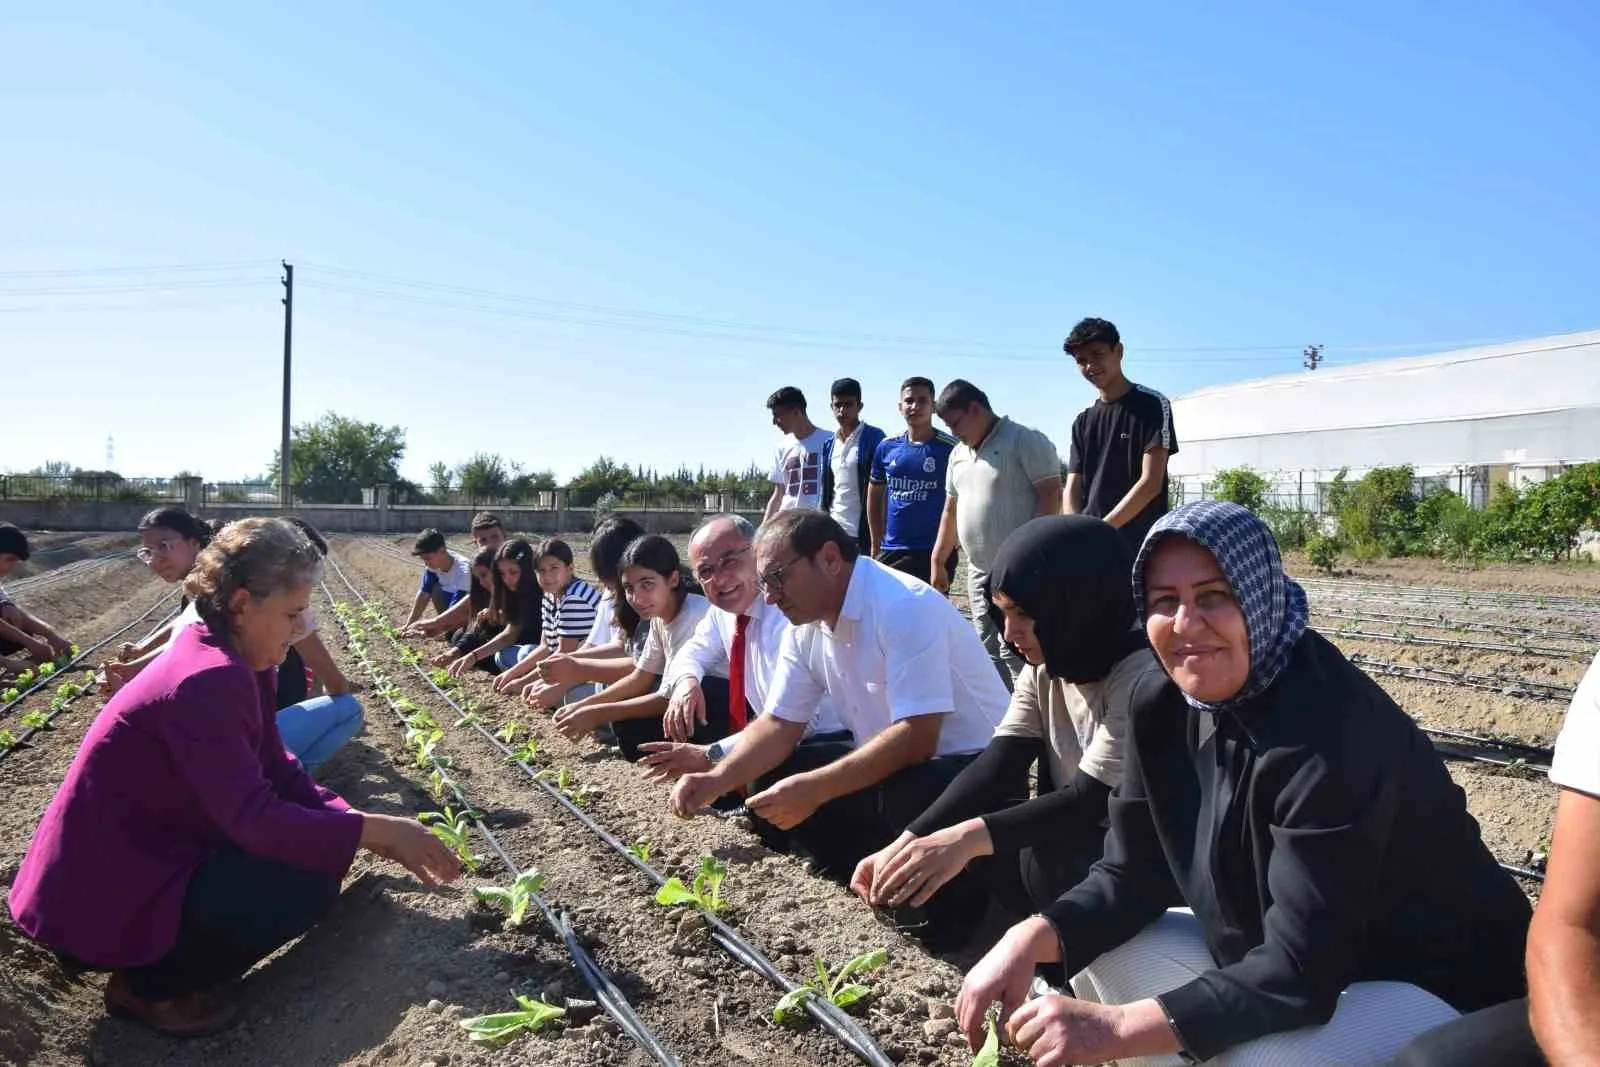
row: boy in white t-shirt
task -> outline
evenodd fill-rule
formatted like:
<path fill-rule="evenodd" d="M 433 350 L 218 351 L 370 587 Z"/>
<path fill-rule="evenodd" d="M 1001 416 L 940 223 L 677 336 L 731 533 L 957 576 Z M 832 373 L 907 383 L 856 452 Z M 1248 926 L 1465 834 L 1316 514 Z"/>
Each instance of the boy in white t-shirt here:
<path fill-rule="evenodd" d="M 763 522 L 782 512 L 796 508 L 819 509 L 824 493 L 826 455 L 832 434 L 815 426 L 808 417 L 805 397 L 801 390 L 792 386 L 785 386 L 772 394 L 766 402 L 773 425 L 786 435 L 786 442 L 779 448 L 769 477 L 774 487 L 766 507 Z"/>
<path fill-rule="evenodd" d="M 431 603 L 436 615 L 441 615 L 463 598 L 469 596 L 472 581 L 471 564 L 467 558 L 449 549 L 444 536 L 439 530 L 430 528 L 421 532 L 415 541 L 412 553 L 424 563 L 424 569 L 420 585 L 405 625 L 416 623 Z"/>

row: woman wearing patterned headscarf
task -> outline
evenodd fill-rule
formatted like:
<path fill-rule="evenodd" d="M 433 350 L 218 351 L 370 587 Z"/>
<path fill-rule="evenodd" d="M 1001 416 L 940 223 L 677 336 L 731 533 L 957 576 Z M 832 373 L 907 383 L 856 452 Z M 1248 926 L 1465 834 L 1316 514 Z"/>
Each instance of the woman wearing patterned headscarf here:
<path fill-rule="evenodd" d="M 1108 797 L 1121 779 L 1122 752 L 1130 706 L 1169 694 L 1172 688 L 1137 625 L 1130 586 L 1131 552 L 1117 530 L 1100 519 L 1074 515 L 1035 518 L 1017 529 L 1003 543 L 986 578 L 986 593 L 1009 646 L 1026 665 L 1018 678 L 1008 711 L 987 747 L 898 839 L 860 862 L 850 887 L 875 907 L 920 906 L 973 861 L 991 855 L 984 879 L 1001 903 L 1015 914 L 1028 914 L 1077 884 L 1102 854 Z M 1037 795 L 1029 799 L 1028 775 L 1037 766 Z"/>
<path fill-rule="evenodd" d="M 1463 800 L 1426 738 L 1399 706 L 1308 625 L 1305 593 L 1286 574 L 1267 526 L 1238 505 L 1210 502 L 1178 508 L 1155 524 L 1135 560 L 1132 588 L 1150 643 L 1182 697 L 1134 714 L 1120 790 L 1112 797 L 1105 856 L 1082 882 L 1037 916 L 1013 927 L 968 976 L 956 1006 L 964 1031 L 976 1043 L 988 1005 L 999 999 L 1012 1041 L 1041 1064 L 1214 1062 L 1231 1066 L 1384 1064 L 1413 1036 L 1458 1014 L 1521 996 L 1529 903 L 1485 847 Z M 1079 999 L 1047 994 L 1023 1005 L 1036 965 L 1061 962 Z"/>

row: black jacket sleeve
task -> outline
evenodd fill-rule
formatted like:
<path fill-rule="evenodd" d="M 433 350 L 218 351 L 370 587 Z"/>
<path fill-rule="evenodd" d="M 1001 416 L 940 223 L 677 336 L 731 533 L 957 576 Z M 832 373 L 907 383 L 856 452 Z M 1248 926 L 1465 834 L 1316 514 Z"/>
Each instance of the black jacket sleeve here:
<path fill-rule="evenodd" d="M 1272 902 L 1263 919 L 1264 941 L 1234 964 L 1207 973 L 1159 998 L 1189 1052 L 1203 1060 L 1262 1035 L 1327 1023 L 1343 990 L 1355 979 L 1368 944 L 1368 916 L 1381 906 L 1376 890 L 1404 773 L 1401 744 L 1385 746 L 1374 738 L 1362 751 L 1324 752 L 1280 748 L 1268 758 L 1279 765 L 1258 767 L 1255 785 L 1277 783 L 1272 848 L 1266 871 Z"/>
<path fill-rule="evenodd" d="M 1027 772 L 1043 752 L 1044 743 L 1038 739 L 1004 736 L 993 737 L 981 753 L 953 779 L 936 801 L 908 826 L 908 831 L 917 836 L 922 836 L 1015 803 L 1027 795 Z"/>
<path fill-rule="evenodd" d="M 1027 801 L 983 816 L 996 855 L 1015 853 L 1025 847 L 1043 845 L 1065 837 L 1077 837 L 1093 831 L 1106 817 L 1111 788 L 1080 769 L 1069 784 Z"/>
<path fill-rule="evenodd" d="M 1122 782 L 1109 798 L 1107 811 L 1110 825 L 1103 856 L 1083 881 L 1041 912 L 1057 931 L 1066 975 L 1073 975 L 1106 951 L 1125 943 L 1170 907 L 1182 903 L 1178 887 L 1162 850 L 1147 796 L 1138 735 L 1140 708 L 1134 707 L 1130 742 L 1125 752 Z"/>

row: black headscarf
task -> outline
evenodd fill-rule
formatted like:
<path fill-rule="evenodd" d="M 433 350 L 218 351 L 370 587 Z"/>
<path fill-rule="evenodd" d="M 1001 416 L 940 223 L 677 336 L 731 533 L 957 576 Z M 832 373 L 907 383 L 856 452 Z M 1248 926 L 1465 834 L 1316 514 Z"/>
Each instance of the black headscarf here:
<path fill-rule="evenodd" d="M 1046 670 L 1052 677 L 1075 683 L 1095 682 L 1105 677 L 1119 660 L 1148 644 L 1138 625 L 1132 589 L 1132 553 L 1119 532 L 1103 520 L 1079 515 L 1037 517 L 1022 525 L 1003 542 L 985 582 L 986 594 L 1002 593 L 1033 619 Z M 997 608 L 990 613 L 1002 627 Z"/>

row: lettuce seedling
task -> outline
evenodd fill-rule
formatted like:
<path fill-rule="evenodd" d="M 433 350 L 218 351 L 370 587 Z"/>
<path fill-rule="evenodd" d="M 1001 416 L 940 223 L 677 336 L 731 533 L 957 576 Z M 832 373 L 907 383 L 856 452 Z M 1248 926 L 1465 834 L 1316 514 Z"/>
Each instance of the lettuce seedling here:
<path fill-rule="evenodd" d="M 434 685 L 442 689 L 451 685 L 454 680 L 447 669 L 443 668 L 434 668 L 429 671 L 428 676 Z"/>
<path fill-rule="evenodd" d="M 812 996 L 821 996 L 841 1009 L 847 1009 L 869 995 L 871 991 L 867 986 L 849 981 L 855 975 L 865 975 L 882 967 L 888 960 L 887 950 L 880 949 L 852 958 L 831 977 L 822 956 L 815 959 L 816 978 L 785 995 L 776 1005 L 773 1014 L 774 1022 L 781 1024 L 799 1020 L 806 1000 Z"/>
<path fill-rule="evenodd" d="M 704 911 L 714 915 L 720 913 L 725 906 L 720 895 L 720 888 L 726 876 L 726 866 L 710 855 L 702 858 L 700 869 L 693 880 L 692 888 L 686 887 L 678 877 L 669 878 L 660 888 L 655 898 L 658 904 L 669 907 L 684 904 L 692 904 Z"/>
<path fill-rule="evenodd" d="M 518 875 L 509 888 L 490 886 L 477 887 L 473 890 L 475 898 L 484 902 L 497 904 L 506 912 L 509 923 L 514 926 L 520 925 L 534 897 L 543 887 L 545 876 L 535 868 L 531 868 Z"/>
<path fill-rule="evenodd" d="M 986 1019 L 987 1036 L 984 1043 L 971 1063 L 970 1067 L 1000 1067 L 1000 1041 L 996 1013 L 990 1010 Z"/>
<path fill-rule="evenodd" d="M 525 1032 L 537 1032 L 553 1021 L 565 1017 L 565 1010 L 536 999 L 520 995 L 513 995 L 521 1010 L 473 1017 L 463 1020 L 459 1024 L 473 1042 L 493 1046 L 502 1044 Z"/>
<path fill-rule="evenodd" d="M 446 786 L 443 771 L 436 769 L 431 772 L 429 779 L 429 791 L 436 801 L 443 802 L 446 792 Z"/>
<path fill-rule="evenodd" d="M 46 712 L 36 710 L 23 715 L 20 720 L 22 725 L 30 729 L 37 730 L 49 728 L 50 724 L 50 717 Z M 59 708 L 53 706 L 53 710 L 59 710 Z"/>
<path fill-rule="evenodd" d="M 48 661 L 39 665 L 38 670 L 38 674 L 41 679 L 51 677 L 56 671 L 56 664 Z"/>
<path fill-rule="evenodd" d="M 14 686 L 6 689 L 0 693 L 0 702 L 8 704 L 12 703 L 20 699 L 20 690 Z"/>
<path fill-rule="evenodd" d="M 25 669 L 18 675 L 16 680 L 19 686 L 26 687 L 32 684 L 35 679 L 35 675 L 33 669 Z"/>
<path fill-rule="evenodd" d="M 538 740 L 532 738 L 512 749 L 507 759 L 507 763 L 532 763 L 537 761 L 539 748 Z"/>
<path fill-rule="evenodd" d="M 7 751 L 17 746 L 19 742 L 16 736 L 9 730 L 0 730 L 0 752 Z"/>
<path fill-rule="evenodd" d="M 446 768 L 454 761 L 449 756 L 436 754 L 436 749 L 445 736 L 441 729 L 436 729 L 418 736 L 413 742 L 416 746 L 415 764 L 418 768 L 425 769 L 431 766 Z"/>
<path fill-rule="evenodd" d="M 626 848 L 627 853 L 642 863 L 648 863 L 652 847 L 651 842 L 647 840 L 642 840 Z"/>
<path fill-rule="evenodd" d="M 453 849 L 469 872 L 475 872 L 483 858 L 471 852 L 471 835 L 474 813 L 469 810 L 456 811 L 447 804 L 443 812 L 423 812 L 418 815 L 418 820 L 429 828 L 432 833 Z"/>
<path fill-rule="evenodd" d="M 565 766 L 553 772 L 548 769 L 539 771 L 534 776 L 536 780 L 553 781 L 557 791 L 568 800 L 578 807 L 586 807 L 592 797 L 592 789 L 587 786 L 578 787 Z M 528 746 L 522 747 L 537 746 L 531 740 Z"/>
<path fill-rule="evenodd" d="M 502 742 L 508 744 L 514 743 L 517 737 L 523 728 L 522 724 L 518 721 L 513 719 L 504 724 L 494 735 Z"/>

